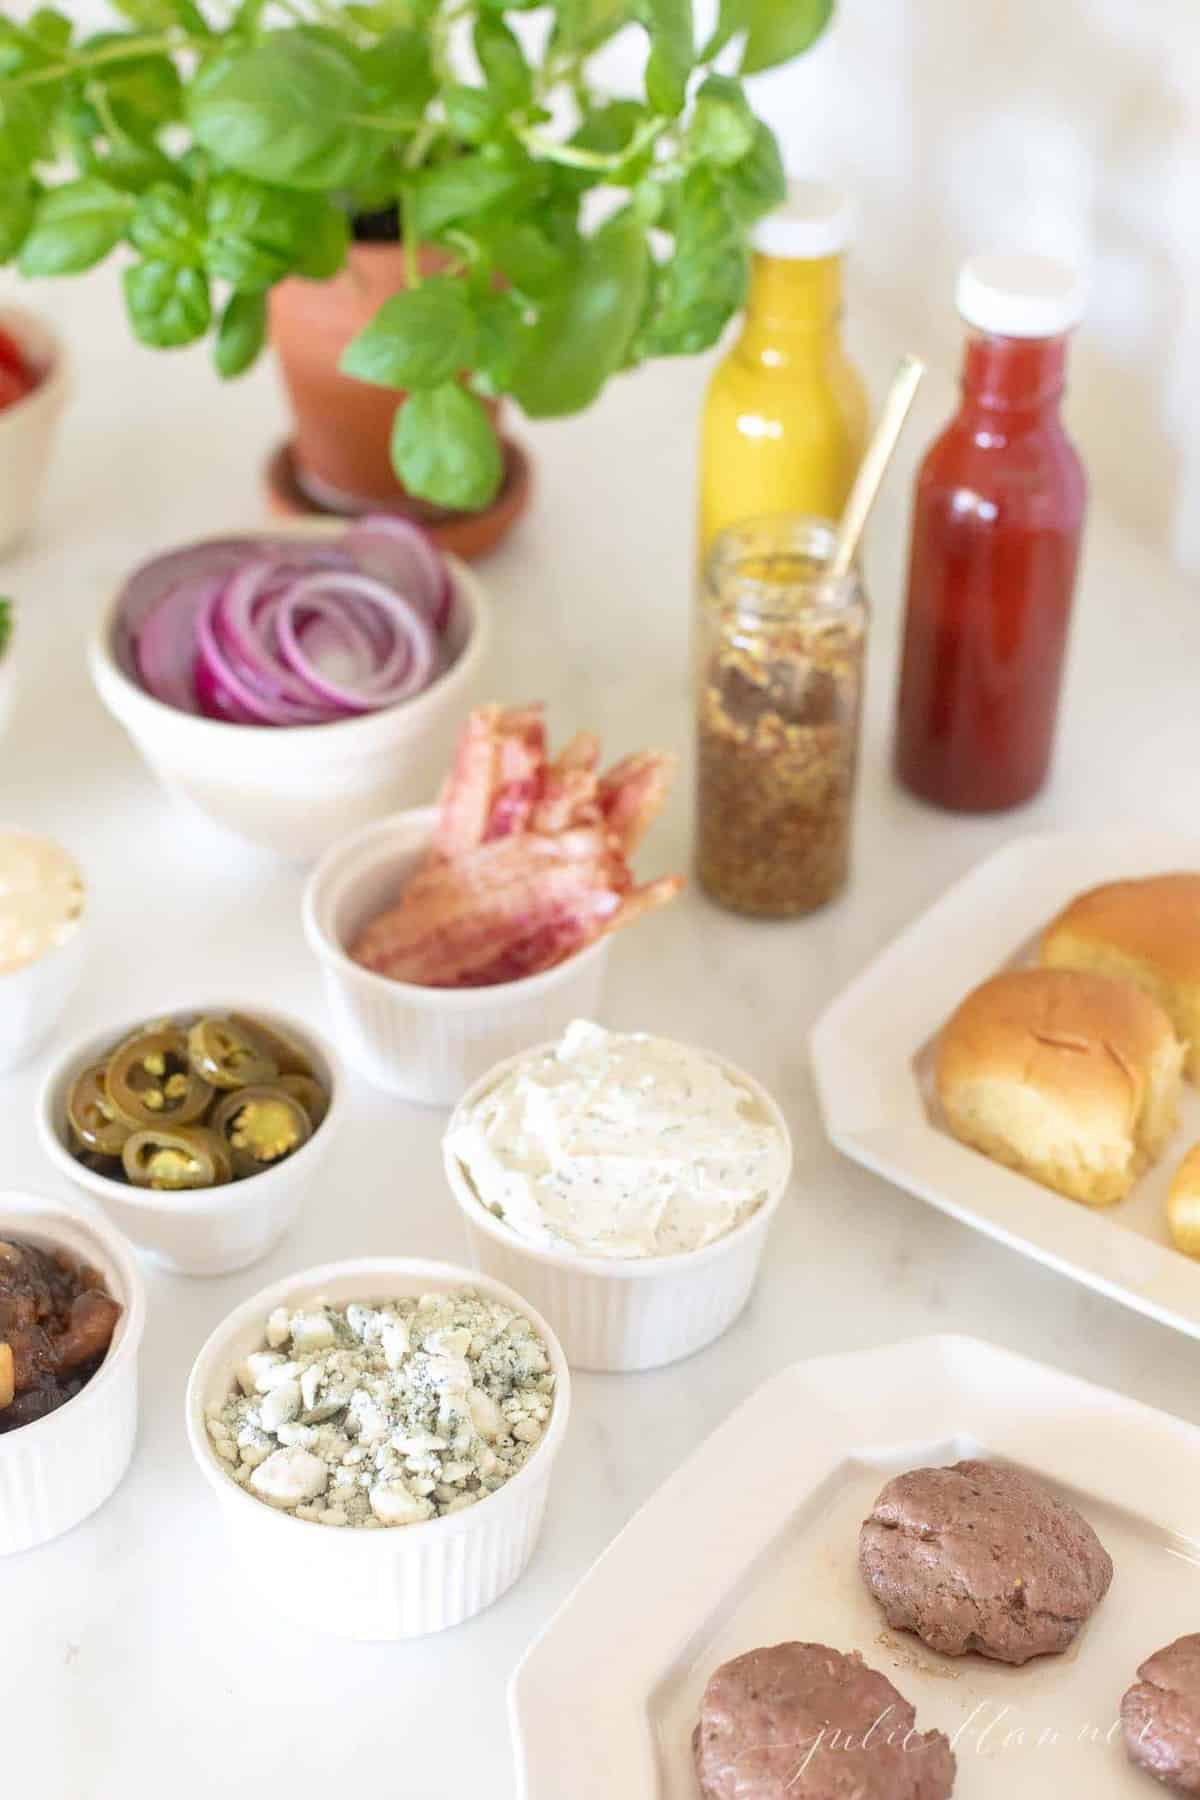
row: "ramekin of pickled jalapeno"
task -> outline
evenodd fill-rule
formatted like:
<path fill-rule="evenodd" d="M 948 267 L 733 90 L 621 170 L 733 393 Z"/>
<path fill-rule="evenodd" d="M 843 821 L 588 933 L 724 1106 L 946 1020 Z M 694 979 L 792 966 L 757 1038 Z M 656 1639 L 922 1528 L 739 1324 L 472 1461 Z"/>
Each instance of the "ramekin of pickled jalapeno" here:
<path fill-rule="evenodd" d="M 272 1247 L 294 1216 L 317 1158 L 328 1146 L 341 1086 L 334 1055 L 301 1026 L 274 1015 L 217 1006 L 139 1023 L 118 1038 L 110 1032 L 75 1047 L 51 1072 L 43 1089 L 40 1123 L 44 1146 L 56 1164 L 97 1198 L 139 1244 L 182 1273 L 219 1273 L 248 1265 Z"/>

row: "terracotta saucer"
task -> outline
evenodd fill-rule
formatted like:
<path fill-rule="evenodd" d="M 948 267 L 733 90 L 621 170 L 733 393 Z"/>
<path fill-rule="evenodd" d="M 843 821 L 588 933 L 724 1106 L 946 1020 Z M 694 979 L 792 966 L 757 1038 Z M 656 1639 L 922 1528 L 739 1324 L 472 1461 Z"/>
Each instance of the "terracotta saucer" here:
<path fill-rule="evenodd" d="M 528 506 L 532 484 L 531 463 L 525 451 L 513 440 L 504 438 L 505 477 L 497 498 L 486 510 L 476 513 L 454 513 L 411 499 L 394 504 L 372 503 L 364 510 L 399 513 L 424 527 L 442 550 L 470 561 L 488 555 L 504 539 Z M 264 470 L 269 509 L 275 516 L 297 518 L 352 516 L 323 507 L 307 494 L 298 480 L 290 441 L 283 444 L 271 455 Z"/>

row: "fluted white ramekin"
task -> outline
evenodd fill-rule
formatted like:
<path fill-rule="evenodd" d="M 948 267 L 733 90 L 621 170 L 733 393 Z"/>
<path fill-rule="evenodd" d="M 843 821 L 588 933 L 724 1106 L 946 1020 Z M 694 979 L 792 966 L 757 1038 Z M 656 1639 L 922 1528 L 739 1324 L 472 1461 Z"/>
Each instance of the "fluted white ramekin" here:
<path fill-rule="evenodd" d="M 566 1431 L 570 1407 L 570 1377 L 564 1354 L 551 1329 L 523 1298 L 498 1282 L 453 1265 L 416 1259 L 380 1258 L 348 1261 L 307 1270 L 264 1289 L 236 1309 L 210 1336 L 193 1366 L 185 1402 L 190 1448 L 222 1507 L 232 1552 L 241 1571 L 268 1604 L 304 1629 L 364 1640 L 397 1640 L 425 1636 L 464 1622 L 494 1602 L 520 1578 L 532 1555 L 541 1529 L 554 1463 Z M 229 1475 L 212 1448 L 206 1426 L 206 1407 L 222 1402 L 233 1388 L 235 1365 L 263 1344 L 267 1317 L 280 1304 L 292 1308 L 320 1297 L 336 1303 L 377 1301 L 470 1288 L 528 1317 L 546 1344 L 556 1382 L 552 1412 L 543 1439 L 522 1469 L 500 1489 L 463 1511 L 409 1526 L 375 1529 L 326 1526 L 278 1511 L 244 1490 Z"/>
<path fill-rule="evenodd" d="M 38 1108 L 38 1126 L 43 1148 L 58 1170 L 86 1191 L 138 1246 L 174 1273 L 198 1276 L 225 1274 L 250 1266 L 274 1247 L 296 1219 L 339 1131 L 346 1107 L 343 1078 L 335 1053 L 300 1022 L 250 1001 L 227 1001 L 169 1008 L 157 1016 L 190 1018 L 236 1011 L 283 1031 L 306 1051 L 329 1096 L 328 1112 L 307 1143 L 273 1168 L 247 1178 L 206 1189 L 163 1191 L 136 1187 L 91 1170 L 73 1156 L 68 1146 L 66 1107 L 73 1080 L 143 1025 L 147 1015 L 81 1038 L 52 1065 L 43 1083 Z"/>
<path fill-rule="evenodd" d="M 366 924 L 395 902 L 405 879 L 413 873 L 430 845 L 437 818 L 435 807 L 405 811 L 349 836 L 326 854 L 311 875 L 304 895 L 303 918 L 307 940 L 322 966 L 339 1041 L 349 1061 L 378 1087 L 418 1103 L 447 1107 L 497 1061 L 546 1036 L 560 1034 L 574 1018 L 597 1016 L 611 939 L 606 936 L 546 972 L 496 986 L 456 989 L 424 987 L 384 977 L 353 962 L 346 950 Z"/>
<path fill-rule="evenodd" d="M 593 1372 L 635 1372 L 669 1364 L 690 1355 L 718 1339 L 746 1306 L 757 1277 L 771 1221 L 789 1185 L 792 1168 L 792 1143 L 786 1120 L 774 1099 L 749 1074 L 717 1058 L 729 1078 L 745 1090 L 780 1134 L 786 1154 L 778 1183 L 755 1213 L 732 1230 L 700 1250 L 638 1259 L 591 1257 L 543 1247 L 526 1240 L 484 1206 L 459 1159 L 449 1150 L 449 1139 L 465 1115 L 499 1082 L 522 1064 L 554 1051 L 556 1042 L 539 1044 L 497 1066 L 464 1094 L 449 1121 L 442 1149 L 447 1178 L 463 1215 L 472 1259 L 486 1274 L 511 1284 L 548 1318 L 562 1342 L 570 1367 Z"/>
<path fill-rule="evenodd" d="M 83 916 L 64 941 L 26 965 L 0 973 L 0 1073 L 8 1072 L 29 1060 L 55 1032 L 77 989 L 84 969 L 88 933 L 88 897 L 85 891 Z"/>
<path fill-rule="evenodd" d="M 28 1550 L 62 1535 L 99 1508 L 119 1485 L 129 1465 L 136 1435 L 139 1355 L 146 1309 L 144 1284 L 131 1245 L 101 1218 L 67 1210 L 47 1197 L 5 1191 L 0 1194 L 0 1238 L 19 1238 L 44 1249 L 58 1248 L 98 1271 L 123 1309 L 107 1357 L 93 1378 L 76 1397 L 47 1417 L 0 1435 L 0 1555 Z"/>

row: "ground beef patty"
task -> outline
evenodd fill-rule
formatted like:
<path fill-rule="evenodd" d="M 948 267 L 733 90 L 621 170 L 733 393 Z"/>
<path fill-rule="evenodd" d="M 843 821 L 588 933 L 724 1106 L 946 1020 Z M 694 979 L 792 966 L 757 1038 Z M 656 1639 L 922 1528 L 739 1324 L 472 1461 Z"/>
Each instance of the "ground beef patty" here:
<path fill-rule="evenodd" d="M 750 1652 L 719 1667 L 707 1685 L 693 1743 L 702 1800 L 948 1800 L 954 1785 L 955 1758 L 942 1732 L 917 1733 L 914 1710 L 886 1678 L 867 1667 L 857 1653 L 848 1655 L 818 1644 L 786 1643 Z"/>
<path fill-rule="evenodd" d="M 912 1631 L 933 1649 L 952 1656 L 972 1651 L 1011 1664 L 1067 1649 L 1109 1588 L 1113 1572 L 1110 1559 L 1086 1520 L 1025 1473 L 985 1462 L 967 1461 L 951 1467 L 919 1469 L 897 1477 L 885 1486 L 860 1533 L 859 1558 L 863 1577 L 892 1627 Z"/>
<path fill-rule="evenodd" d="M 1189 1795 L 1200 1795 L 1200 1633 L 1184 1636 L 1147 1659 L 1138 1670 L 1138 1682 L 1123 1696 L 1121 1718 L 1127 1751 L 1132 1761 L 1175 1791 Z"/>

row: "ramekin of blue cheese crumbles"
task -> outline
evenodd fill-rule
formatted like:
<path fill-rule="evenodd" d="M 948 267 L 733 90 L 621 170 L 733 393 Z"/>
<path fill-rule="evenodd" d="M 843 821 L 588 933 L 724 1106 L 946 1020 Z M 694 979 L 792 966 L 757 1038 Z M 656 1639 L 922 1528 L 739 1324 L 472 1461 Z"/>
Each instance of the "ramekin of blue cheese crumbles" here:
<path fill-rule="evenodd" d="M 555 1382 L 547 1346 L 526 1316 L 472 1288 L 339 1306 L 318 1298 L 293 1310 L 281 1305 L 266 1320 L 262 1346 L 236 1366 L 236 1384 L 225 1400 L 206 1407 L 206 1428 L 213 1448 L 231 1479 L 260 1501 L 300 1519 L 335 1528 L 376 1529 L 414 1525 L 469 1509 L 503 1486 L 523 1467 L 542 1441 L 554 1404 Z"/>

